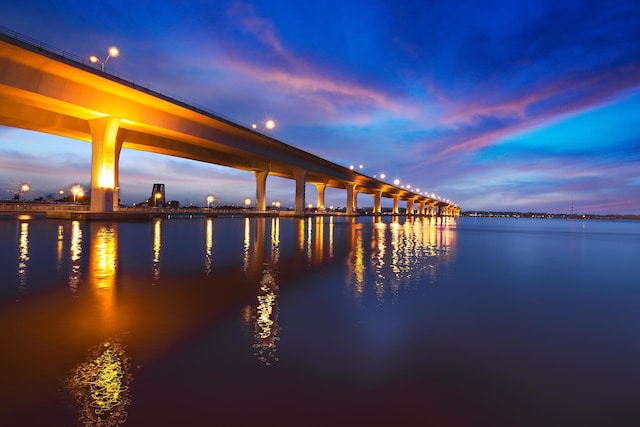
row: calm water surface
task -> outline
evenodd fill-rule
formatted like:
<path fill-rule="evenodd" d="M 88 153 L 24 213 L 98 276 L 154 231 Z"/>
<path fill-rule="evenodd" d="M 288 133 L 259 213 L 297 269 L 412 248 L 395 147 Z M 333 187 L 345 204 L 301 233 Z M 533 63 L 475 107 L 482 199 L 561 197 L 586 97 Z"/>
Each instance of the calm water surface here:
<path fill-rule="evenodd" d="M 640 222 L 481 218 L 394 220 L 331 218 L 310 219 L 178 218 L 128 223 L 80 222 L 0 217 L 0 331 L 3 398 L 0 402 L 1 426 L 318 426 L 323 425 L 486 426 L 640 426 Z"/>

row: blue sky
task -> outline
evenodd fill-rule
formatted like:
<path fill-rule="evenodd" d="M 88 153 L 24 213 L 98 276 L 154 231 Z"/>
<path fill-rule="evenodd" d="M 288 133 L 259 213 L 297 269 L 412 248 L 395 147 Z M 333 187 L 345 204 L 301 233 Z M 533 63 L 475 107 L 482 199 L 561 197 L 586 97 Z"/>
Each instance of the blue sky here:
<path fill-rule="evenodd" d="M 382 174 L 456 202 L 464 210 L 504 210 L 566 212 L 595 213 L 640 214 L 640 6 L 637 1 L 428 1 L 182 1 L 66 1 L 4 0 L 0 25 L 80 56 L 102 55 L 110 45 L 119 46 L 122 55 L 107 62 L 106 71 L 120 74 L 245 125 L 272 119 L 278 124 L 272 136 L 345 166 L 363 164 L 363 172 L 372 176 Z M 147 198 L 155 181 L 165 183 L 168 198 L 203 205 L 207 194 L 214 194 L 221 204 L 242 204 L 245 197 L 255 197 L 253 176 L 247 172 L 123 149 L 120 167 L 121 200 L 129 204 Z M 22 181 L 32 185 L 31 197 L 53 193 L 77 182 L 89 186 L 90 145 L 82 142 L 0 126 L 0 197 L 8 199 Z M 294 182 L 270 177 L 267 182 L 267 200 L 293 204 Z M 328 189 L 326 205 L 344 206 L 347 197 L 344 190 Z M 372 196 L 360 195 L 358 205 L 372 206 Z M 307 203 L 315 203 L 315 188 L 308 186 Z"/>

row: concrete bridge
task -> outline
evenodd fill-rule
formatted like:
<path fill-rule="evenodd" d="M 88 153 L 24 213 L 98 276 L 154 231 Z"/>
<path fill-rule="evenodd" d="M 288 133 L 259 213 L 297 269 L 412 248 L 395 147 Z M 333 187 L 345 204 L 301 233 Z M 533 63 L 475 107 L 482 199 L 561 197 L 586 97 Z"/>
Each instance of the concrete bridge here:
<path fill-rule="evenodd" d="M 407 213 L 422 215 L 459 215 L 460 209 L 454 204 L 431 198 L 368 176 L 331 162 L 226 119 L 102 71 L 83 59 L 15 33 L 0 30 L 0 125 L 33 130 L 86 141 L 92 143 L 91 212 L 110 212 L 118 210 L 118 168 L 120 152 L 123 148 L 134 149 L 200 161 L 254 172 L 256 183 L 256 210 L 266 210 L 266 179 L 271 175 L 295 180 L 295 213 L 302 214 L 305 208 L 305 183 L 313 183 L 317 189 L 317 208 L 323 208 L 326 186 L 345 189 L 347 214 L 357 213 L 357 195 L 361 193 L 373 195 L 375 213 L 381 213 L 381 197 L 393 198 L 393 213 L 398 213 L 399 200 L 406 201 Z"/>

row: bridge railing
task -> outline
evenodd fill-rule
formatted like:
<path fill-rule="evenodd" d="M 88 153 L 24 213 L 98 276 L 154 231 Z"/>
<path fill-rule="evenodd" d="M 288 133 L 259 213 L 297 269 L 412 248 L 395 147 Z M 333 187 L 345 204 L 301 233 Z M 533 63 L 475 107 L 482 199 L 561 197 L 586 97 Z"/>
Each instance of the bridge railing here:
<path fill-rule="evenodd" d="M 60 211 L 88 211 L 91 207 L 87 204 L 56 203 L 44 203 L 28 202 L 16 201 L 14 202 L 0 202 L 0 212 L 37 212 Z"/>

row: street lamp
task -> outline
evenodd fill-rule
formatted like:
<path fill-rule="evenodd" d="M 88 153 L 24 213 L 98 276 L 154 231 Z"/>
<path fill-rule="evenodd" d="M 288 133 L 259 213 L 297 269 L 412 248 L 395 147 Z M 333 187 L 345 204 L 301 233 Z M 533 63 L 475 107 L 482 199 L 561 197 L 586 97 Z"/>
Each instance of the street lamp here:
<path fill-rule="evenodd" d="M 245 208 L 247 209 L 249 208 L 251 204 L 251 200 L 250 198 L 246 198 L 244 202 L 245 204 Z"/>
<path fill-rule="evenodd" d="M 393 182 L 395 186 L 398 186 L 400 184 L 400 180 L 399 179 L 395 179 Z"/>
<path fill-rule="evenodd" d="M 90 62 L 95 64 L 96 63 L 100 63 L 101 67 L 101 71 L 104 72 L 105 65 L 110 58 L 114 57 L 118 57 L 120 54 L 119 49 L 116 47 L 110 47 L 108 50 L 108 55 L 104 61 L 101 61 L 97 56 L 93 55 L 89 57 Z"/>
<path fill-rule="evenodd" d="M 26 183 L 22 183 L 20 186 L 19 190 L 15 193 L 14 194 L 14 198 L 15 200 L 19 200 L 22 195 L 27 192 L 30 191 L 30 185 Z"/>
<path fill-rule="evenodd" d="M 264 122 L 264 127 L 265 129 L 270 131 L 274 129 L 276 125 L 275 121 L 271 119 L 269 119 Z M 251 125 L 252 129 L 257 130 L 258 126 L 256 123 L 254 123 Z"/>
<path fill-rule="evenodd" d="M 75 205 L 78 197 L 82 197 L 84 196 L 84 192 L 81 186 L 79 185 L 74 185 L 71 189 L 74 199 L 73 198 L 73 202 Z"/>
<path fill-rule="evenodd" d="M 158 207 L 158 203 L 159 201 L 162 197 L 162 193 L 160 192 L 156 192 L 154 196 L 154 203 L 155 207 Z"/>
<path fill-rule="evenodd" d="M 208 195 L 206 199 L 207 201 L 208 206 L 210 209 L 213 202 L 214 202 L 215 198 L 213 195 Z"/>

